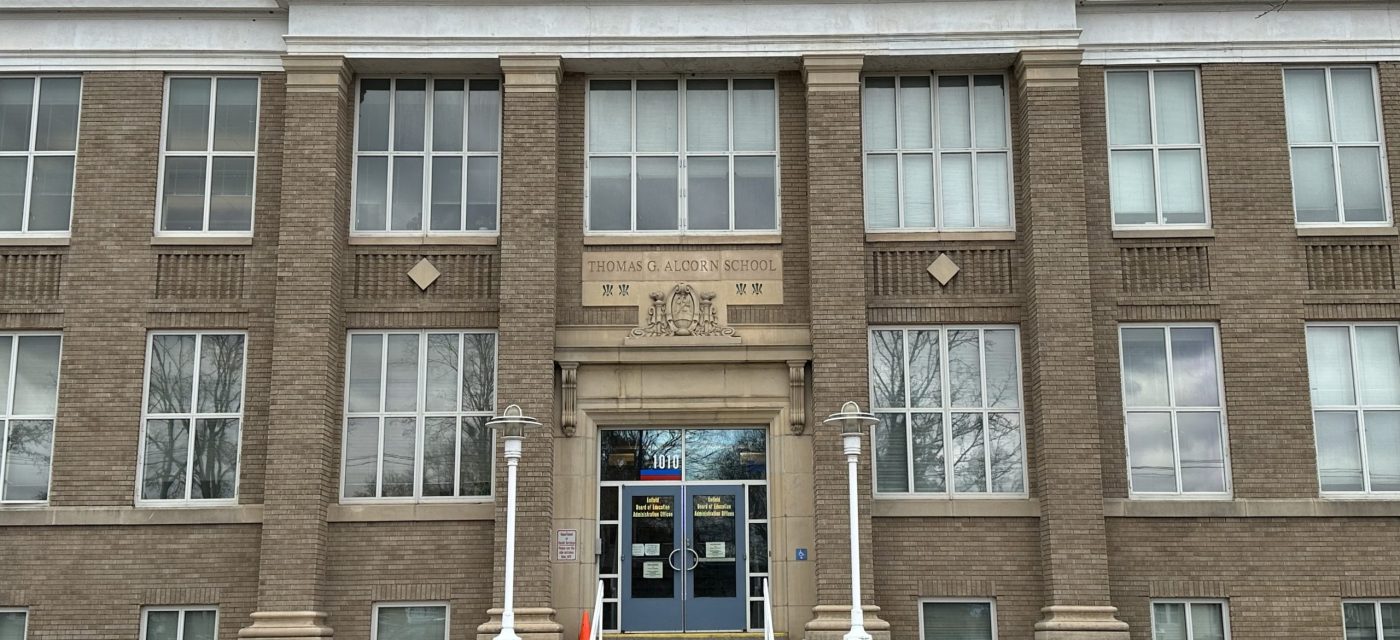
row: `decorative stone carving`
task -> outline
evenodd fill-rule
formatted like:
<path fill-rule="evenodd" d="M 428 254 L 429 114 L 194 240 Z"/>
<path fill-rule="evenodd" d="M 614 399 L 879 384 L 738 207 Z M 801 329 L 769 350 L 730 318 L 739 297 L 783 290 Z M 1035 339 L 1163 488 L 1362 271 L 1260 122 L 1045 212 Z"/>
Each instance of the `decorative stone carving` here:
<path fill-rule="evenodd" d="M 790 432 L 794 435 L 801 435 L 806 429 L 806 417 L 805 376 L 806 360 L 791 360 L 787 362 L 789 369 L 790 396 L 789 403 L 789 424 Z"/>
<path fill-rule="evenodd" d="M 441 273 L 427 258 L 422 258 L 407 274 L 409 277 L 421 290 L 425 290 L 431 285 L 440 277 Z"/>
<path fill-rule="evenodd" d="M 933 263 L 928 266 L 927 270 L 941 285 L 946 286 L 958 273 L 962 269 L 945 253 L 940 253 Z"/>
<path fill-rule="evenodd" d="M 578 362 L 560 362 L 561 374 L 561 414 L 560 425 L 562 433 L 567 437 L 574 437 L 578 423 L 577 416 L 577 376 Z"/>
<path fill-rule="evenodd" d="M 669 290 L 654 291 L 650 295 L 650 303 L 644 323 L 630 332 L 631 337 L 660 337 L 715 336 L 732 337 L 737 336 L 734 329 L 723 325 L 719 318 L 714 291 L 697 292 L 689 283 L 678 283 Z"/>

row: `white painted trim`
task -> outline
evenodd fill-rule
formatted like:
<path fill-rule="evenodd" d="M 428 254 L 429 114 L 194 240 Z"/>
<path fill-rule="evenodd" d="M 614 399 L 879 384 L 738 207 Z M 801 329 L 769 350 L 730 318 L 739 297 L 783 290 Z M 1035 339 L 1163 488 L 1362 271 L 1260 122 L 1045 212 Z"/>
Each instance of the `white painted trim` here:
<path fill-rule="evenodd" d="M 214 624 L 217 635 L 220 619 L 219 610 L 216 602 L 206 605 L 147 606 L 141 608 L 140 633 L 140 638 L 145 639 L 147 635 L 147 629 L 149 614 L 153 612 L 179 612 L 176 640 L 184 640 L 187 614 L 193 612 L 203 612 L 212 611 L 216 615 Z"/>
<path fill-rule="evenodd" d="M 258 161 L 262 120 L 261 77 L 254 75 L 196 75 L 170 74 L 165 77 L 164 84 L 159 145 L 160 158 L 156 178 L 156 213 L 154 217 L 153 240 L 164 237 L 181 238 L 209 238 L 215 241 L 246 238 L 251 240 L 255 231 L 257 206 Z M 164 206 L 163 194 L 167 160 L 173 157 L 203 158 L 204 162 L 203 210 L 201 228 L 194 230 L 163 230 Z M 214 162 L 222 158 L 250 158 L 253 162 L 250 199 L 249 226 L 248 230 L 209 230 L 212 205 Z M 207 79 L 209 83 L 209 104 L 205 148 L 201 151 L 170 151 L 167 146 L 172 81 L 179 79 Z M 246 151 L 220 151 L 213 148 L 218 121 L 218 86 L 223 79 L 253 80 L 255 84 L 253 135 L 253 149 Z"/>
<path fill-rule="evenodd" d="M 917 600 L 919 626 L 919 638 L 928 638 L 925 629 L 924 605 L 945 603 L 952 604 L 960 603 L 969 604 L 989 604 L 991 636 L 984 640 L 998 640 L 998 632 L 997 609 L 995 597 L 924 597 Z"/>
<path fill-rule="evenodd" d="M 444 618 L 444 633 L 443 640 L 448 640 L 451 636 L 451 607 L 448 601 L 388 601 L 374 603 L 373 607 L 371 625 L 371 640 L 380 640 L 378 634 L 378 622 L 381 609 L 389 608 L 430 607 L 443 609 Z"/>
<path fill-rule="evenodd" d="M 1228 600 L 1221 598 L 1154 598 L 1149 602 L 1151 626 L 1153 632 L 1153 640 L 1166 640 L 1157 638 L 1156 633 L 1157 626 L 1156 609 L 1156 604 L 1183 604 L 1183 614 L 1186 625 L 1186 640 L 1195 640 L 1191 610 L 1192 606 L 1207 605 L 1215 605 L 1220 607 L 1222 624 L 1225 640 L 1231 640 Z"/>
<path fill-rule="evenodd" d="M 63 343 L 61 332 L 47 331 L 20 331 L 4 333 L 0 335 L 10 339 L 8 358 L 7 384 L 0 391 L 5 397 L 3 408 L 0 412 L 0 433 L 0 507 L 40 507 L 48 505 L 52 492 L 53 452 L 57 427 L 58 402 L 61 389 Z M 4 500 L 5 479 L 8 475 L 7 465 L 11 425 L 14 420 L 46 420 L 50 422 L 49 474 L 46 485 L 46 496 L 44 500 Z M 18 350 L 21 339 L 26 337 L 58 337 L 59 349 L 54 391 L 55 405 L 53 414 L 34 414 L 14 415 L 14 399 L 18 378 Z"/>

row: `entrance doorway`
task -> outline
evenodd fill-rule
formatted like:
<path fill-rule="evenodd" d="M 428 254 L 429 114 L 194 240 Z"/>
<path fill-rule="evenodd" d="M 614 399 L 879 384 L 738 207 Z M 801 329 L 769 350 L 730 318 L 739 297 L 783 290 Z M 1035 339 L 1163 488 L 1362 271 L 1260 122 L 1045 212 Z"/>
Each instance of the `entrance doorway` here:
<path fill-rule="evenodd" d="M 599 567 L 604 586 L 604 629 L 625 632 L 672 631 L 743 631 L 762 628 L 761 583 L 768 574 L 768 511 L 766 463 L 767 442 L 765 429 L 691 429 L 610 429 L 601 431 L 601 479 L 599 489 Z"/>

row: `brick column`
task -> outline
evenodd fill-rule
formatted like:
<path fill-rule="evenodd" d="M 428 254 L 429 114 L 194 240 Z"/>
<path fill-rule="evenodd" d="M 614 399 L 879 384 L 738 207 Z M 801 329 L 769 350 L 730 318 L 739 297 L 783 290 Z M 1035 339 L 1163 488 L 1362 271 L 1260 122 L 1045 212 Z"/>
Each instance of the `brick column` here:
<path fill-rule="evenodd" d="M 818 605 L 805 631 L 807 640 L 836 640 L 850 630 L 851 585 L 847 465 L 839 428 L 823 425 L 821 421 L 847 401 L 855 401 L 868 411 L 866 291 L 864 263 L 864 237 L 860 79 L 863 58 L 859 55 L 808 55 L 802 60 L 807 89 L 808 196 L 810 209 L 811 331 L 813 354 L 813 435 L 815 514 L 820 533 L 815 542 Z M 861 588 L 866 630 L 877 638 L 889 638 L 889 624 L 877 617 L 879 607 L 872 605 L 874 579 L 873 542 L 870 532 L 871 440 L 865 437 L 858 481 L 861 548 Z"/>
<path fill-rule="evenodd" d="M 1029 424 L 1033 426 L 1034 469 L 1041 507 L 1041 557 L 1046 600 L 1035 634 L 1036 640 L 1128 640 L 1127 624 L 1115 619 L 1116 609 L 1110 605 L 1097 408 L 1089 257 L 1080 117 L 1079 67 L 1080 50 L 1035 50 L 1022 52 L 1015 67 L 1018 86 L 1016 159 L 1018 236 L 1024 256 L 1025 300 L 1023 327 L 1025 385 Z"/>
<path fill-rule="evenodd" d="M 519 56 L 500 59 L 504 77 L 500 231 L 501 281 L 510 287 L 501 291 L 499 319 L 498 410 L 515 403 L 546 426 L 526 435 L 518 470 L 514 604 L 516 633 L 526 640 L 559 640 L 563 627 L 553 620 L 551 546 L 553 504 L 554 371 L 559 81 L 562 66 L 558 56 Z M 503 598 L 506 507 L 506 472 L 497 437 L 494 597 L 489 621 L 478 627 L 478 638 L 487 640 L 499 632 Z"/>
<path fill-rule="evenodd" d="M 274 314 L 274 362 L 267 447 L 258 611 L 252 614 L 253 624 L 240 630 L 239 638 L 294 639 L 334 636 L 325 619 L 325 577 L 327 561 L 327 507 L 336 500 L 345 324 L 340 289 L 347 247 L 353 105 L 349 72 L 342 58 L 306 58 L 290 56 L 283 59 L 287 74 L 282 199 L 278 239 L 276 308 Z"/>

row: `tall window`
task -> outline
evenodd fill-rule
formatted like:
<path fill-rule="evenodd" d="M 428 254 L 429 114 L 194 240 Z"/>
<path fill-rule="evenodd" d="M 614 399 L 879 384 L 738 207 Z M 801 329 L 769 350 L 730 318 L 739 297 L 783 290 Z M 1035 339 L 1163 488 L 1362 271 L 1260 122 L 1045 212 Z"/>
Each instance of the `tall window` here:
<path fill-rule="evenodd" d="M 13 334 L 0 336 L 0 434 L 3 438 L 0 460 L 0 503 L 29 503 L 42 502 L 48 499 L 54 427 L 56 412 L 61 342 L 59 335 Z"/>
<path fill-rule="evenodd" d="M 345 433 L 343 451 L 342 497 L 347 500 L 385 498 L 413 500 L 490 496 L 492 479 L 492 436 L 486 424 L 495 408 L 496 340 L 494 333 L 426 331 L 422 332 L 352 333 L 349 338 Z"/>
<path fill-rule="evenodd" d="M 1120 328 L 1122 356 L 1122 379 L 1130 486 L 1134 494 L 1225 494 L 1229 491 L 1222 387 L 1216 330 L 1212 325 L 1187 325 L 1165 326 L 1127 325 Z"/>
<path fill-rule="evenodd" d="M 776 91 L 773 79 L 688 79 L 590 80 L 588 94 L 588 230 L 594 232 L 620 231 L 665 232 L 692 231 L 772 231 L 778 228 L 777 134 Z"/>
<path fill-rule="evenodd" d="M 1307 327 L 1307 351 L 1320 485 L 1323 492 L 1356 493 L 1400 493 L 1400 339 L 1395 323 L 1345 325 L 1318 324 Z"/>
<path fill-rule="evenodd" d="M 450 622 L 448 605 L 444 603 L 381 603 L 375 605 L 373 611 L 372 640 L 447 640 Z"/>
<path fill-rule="evenodd" d="M 25 640 L 27 631 L 27 610 L 22 608 L 0 608 L 0 640 Z"/>
<path fill-rule="evenodd" d="M 1180 601 L 1158 600 L 1152 603 L 1152 640 L 1229 640 L 1229 631 L 1227 609 L 1225 603 L 1220 601 Z"/>
<path fill-rule="evenodd" d="M 879 421 L 874 433 L 876 491 L 883 494 L 944 493 L 952 495 L 1025 494 L 1026 488 L 1018 334 L 1014 327 L 930 327 L 903 329 L 877 329 L 871 331 L 871 398 Z"/>
<path fill-rule="evenodd" d="M 498 79 L 399 78 L 389 79 L 363 79 L 359 81 L 353 231 L 369 233 L 494 233 L 498 227 L 501 97 Z"/>
<path fill-rule="evenodd" d="M 1106 79 L 1111 202 L 1114 227 L 1138 227 L 1172 225 L 1205 227 L 1208 222 L 1204 160 L 1197 74 L 1195 70 L 1108 71 Z"/>
<path fill-rule="evenodd" d="M 1400 640 L 1400 601 L 1349 601 L 1343 603 L 1345 640 Z"/>
<path fill-rule="evenodd" d="M 864 90 L 865 204 L 868 229 L 1010 229 L 1012 225 L 1008 111 L 1004 76 L 999 74 L 866 77 Z"/>
<path fill-rule="evenodd" d="M 218 610 L 211 607 L 148 607 L 143 610 L 142 629 L 141 636 L 142 640 L 218 640 Z"/>
<path fill-rule="evenodd" d="M 1387 224 L 1389 219 L 1385 166 L 1374 67 L 1340 67 L 1286 69 L 1284 73 L 1287 130 L 1289 139 L 1296 220 L 1298 224 L 1323 226 L 1343 224 L 1376 225 Z"/>
<path fill-rule="evenodd" d="M 77 77 L 45 77 L 0 77 L 0 235 L 29 234 L 67 236 L 70 226 L 77 145 L 81 80 Z"/>
<path fill-rule="evenodd" d="M 160 194 L 159 232 L 204 232 L 231 235 L 248 235 L 252 232 L 259 100 L 259 80 L 255 77 L 168 77 Z"/>
<path fill-rule="evenodd" d="M 924 601 L 920 603 L 920 619 L 921 631 L 920 635 L 923 640 L 993 640 L 997 639 L 995 608 L 993 601 L 972 601 L 953 600 L 949 601 Z"/>
<path fill-rule="evenodd" d="M 161 332 L 150 335 L 140 475 L 140 502 L 234 501 L 236 495 L 244 393 L 245 337 L 242 333 L 214 332 Z"/>

